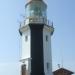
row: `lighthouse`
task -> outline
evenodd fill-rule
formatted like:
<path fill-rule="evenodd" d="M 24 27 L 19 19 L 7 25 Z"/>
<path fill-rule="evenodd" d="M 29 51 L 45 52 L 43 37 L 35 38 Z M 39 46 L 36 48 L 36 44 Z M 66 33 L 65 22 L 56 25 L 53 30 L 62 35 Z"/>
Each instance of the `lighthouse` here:
<path fill-rule="evenodd" d="M 53 24 L 54 23 L 49 22 L 49 20 L 47 18 L 47 7 L 46 3 L 42 0 L 30 0 L 26 3 L 25 8 L 25 16 L 24 20 L 21 25 L 19 29 L 19 32 L 21 36 L 21 45 L 22 43 L 21 52 L 22 50 L 21 55 L 21 75 L 52 75 L 52 62 L 51 47 L 51 36 L 52 36 L 54 31 Z"/>

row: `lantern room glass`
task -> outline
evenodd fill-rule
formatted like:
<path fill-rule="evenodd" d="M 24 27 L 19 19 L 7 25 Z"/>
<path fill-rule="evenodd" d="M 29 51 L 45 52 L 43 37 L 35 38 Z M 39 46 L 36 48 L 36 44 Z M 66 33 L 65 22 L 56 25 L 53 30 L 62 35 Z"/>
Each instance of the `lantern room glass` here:
<path fill-rule="evenodd" d="M 25 7 L 26 14 L 26 18 L 31 17 L 41 17 L 46 18 L 47 17 L 46 13 L 46 9 L 47 7 L 45 3 L 40 1 L 35 1 L 28 3 Z"/>

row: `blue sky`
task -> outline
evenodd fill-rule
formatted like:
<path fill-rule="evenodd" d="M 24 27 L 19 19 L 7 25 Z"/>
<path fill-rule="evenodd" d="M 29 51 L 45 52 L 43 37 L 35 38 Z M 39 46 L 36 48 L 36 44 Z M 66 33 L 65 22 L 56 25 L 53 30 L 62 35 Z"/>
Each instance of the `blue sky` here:
<path fill-rule="evenodd" d="M 53 70 L 54 70 L 58 68 L 57 64 L 61 64 L 62 66 L 62 56 L 63 58 L 63 66 L 66 68 L 71 70 L 75 72 L 75 0 L 47 0 L 46 2 L 48 5 L 48 19 L 52 21 L 53 21 L 55 30 L 54 33 L 54 35 L 52 37 L 52 54 Z M 19 22 L 23 20 L 23 18 L 24 17 L 20 16 L 25 14 L 24 5 L 25 7 L 26 0 L 0 0 L 0 75 L 20 75 L 20 64 L 19 66 L 20 54 L 21 51 L 20 46 L 20 36 L 18 31 L 19 27 Z"/>

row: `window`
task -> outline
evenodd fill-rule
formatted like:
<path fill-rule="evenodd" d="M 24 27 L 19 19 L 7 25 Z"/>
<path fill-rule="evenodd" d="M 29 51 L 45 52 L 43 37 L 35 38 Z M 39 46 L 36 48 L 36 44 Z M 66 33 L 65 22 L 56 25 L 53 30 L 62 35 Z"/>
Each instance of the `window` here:
<path fill-rule="evenodd" d="M 46 34 L 46 41 L 48 41 L 48 36 Z"/>
<path fill-rule="evenodd" d="M 29 40 L 28 39 L 28 36 L 25 36 L 25 41 Z"/>
<path fill-rule="evenodd" d="M 50 65 L 47 61 L 47 69 L 49 72 L 49 67 Z"/>

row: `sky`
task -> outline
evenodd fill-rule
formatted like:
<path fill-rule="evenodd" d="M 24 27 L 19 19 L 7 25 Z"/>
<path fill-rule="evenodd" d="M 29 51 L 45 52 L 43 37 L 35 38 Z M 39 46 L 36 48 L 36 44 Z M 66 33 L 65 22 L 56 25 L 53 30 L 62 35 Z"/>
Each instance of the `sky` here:
<path fill-rule="evenodd" d="M 52 67 L 53 71 L 57 69 L 58 69 L 58 65 L 59 63 L 61 68 L 63 64 L 63 67 L 68 69 L 74 72 L 75 72 L 75 0 L 46 0 L 45 2 L 47 3 L 48 7 L 47 12 L 48 18 L 51 22 L 52 20 L 54 25 L 55 30 L 54 28 L 54 33 L 51 40 L 52 46 Z M 23 16 L 21 15 L 25 15 L 25 6 L 26 0 L 0 0 L 0 75 L 20 75 L 20 64 L 19 59 L 20 61 L 21 50 L 20 45 L 21 47 L 20 39 L 20 35 L 18 31 L 19 29 L 20 22 L 24 21 L 23 20 Z"/>

